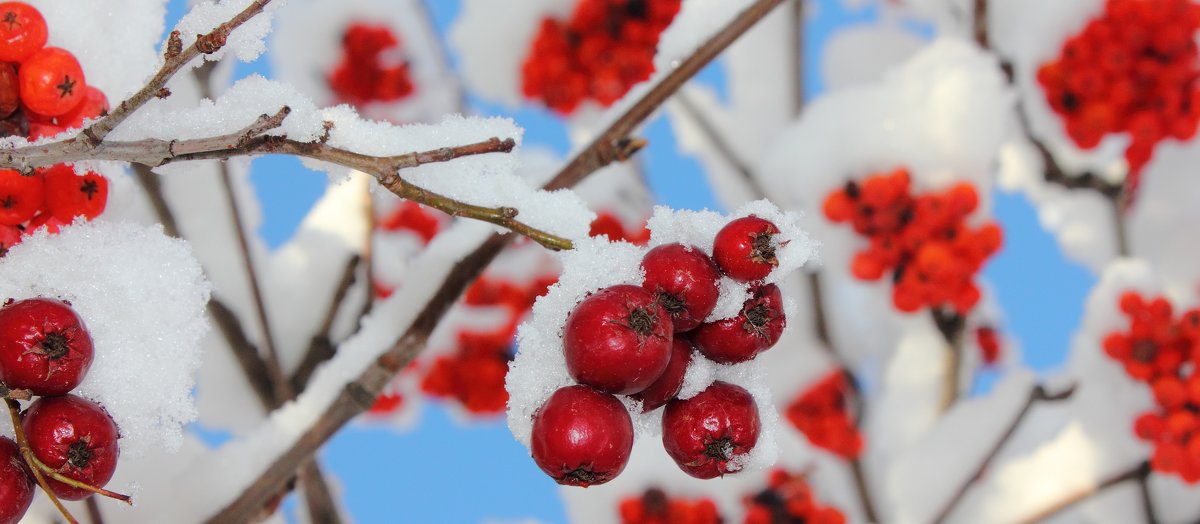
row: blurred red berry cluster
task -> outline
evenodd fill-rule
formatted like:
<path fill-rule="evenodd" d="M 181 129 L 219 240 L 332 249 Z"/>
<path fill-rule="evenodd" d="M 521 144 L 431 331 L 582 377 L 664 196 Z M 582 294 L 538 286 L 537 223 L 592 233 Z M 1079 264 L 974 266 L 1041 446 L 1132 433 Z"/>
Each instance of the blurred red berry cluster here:
<path fill-rule="evenodd" d="M 951 306 L 960 314 L 966 314 L 979 300 L 980 292 L 972 279 L 986 260 L 1001 247 L 1001 229 L 991 221 L 978 228 L 969 227 L 964 221 L 978 206 L 979 196 L 972 184 L 961 182 L 942 191 L 916 195 L 911 192 L 909 171 L 901 167 L 889 173 L 873 175 L 860 182 L 852 181 L 829 195 L 824 202 L 824 214 L 832 223 L 849 222 L 856 232 L 868 238 L 868 246 L 854 255 L 851 270 L 858 279 L 879 280 L 889 270 L 893 272 L 893 304 L 901 311 L 914 312 L 923 307 Z"/>
<path fill-rule="evenodd" d="M 348 27 L 342 40 L 342 56 L 327 80 L 339 102 L 360 105 L 372 102 L 389 102 L 405 98 L 414 92 L 414 85 L 411 81 L 408 64 L 400 53 L 400 41 L 388 26 L 357 22 Z"/>
<path fill-rule="evenodd" d="M 564 22 L 549 17 L 543 20 L 522 67 L 523 93 L 528 98 L 539 100 L 558 113 L 569 114 L 584 100 L 594 100 L 607 107 L 619 99 L 635 84 L 649 78 L 654 70 L 653 59 L 660 35 L 679 11 L 681 0 L 580 0 L 570 19 Z"/>
<path fill-rule="evenodd" d="M 681 498 L 669 498 L 660 488 L 647 489 L 641 496 L 622 499 L 619 504 L 621 524 L 719 524 L 723 521 L 714 502 L 707 498 L 692 500 Z"/>
<path fill-rule="evenodd" d="M 847 521 L 841 511 L 834 507 L 821 505 L 816 499 L 804 475 L 800 474 L 794 475 L 782 469 L 775 469 L 769 475 L 767 488 L 755 495 L 746 498 L 745 503 L 746 507 L 745 524 L 803 523 L 808 524 L 842 524 Z"/>
<path fill-rule="evenodd" d="M 1176 318 L 1171 304 L 1163 297 L 1148 299 L 1135 292 L 1125 292 L 1119 299 L 1120 310 L 1129 318 L 1130 326 L 1127 331 L 1115 331 L 1107 335 L 1103 342 L 1103 348 L 1108 355 L 1122 364 L 1131 377 L 1146 384 L 1151 388 L 1156 404 L 1153 410 L 1139 416 L 1134 423 L 1134 430 L 1138 437 L 1153 444 L 1155 448 L 1150 462 L 1154 471 L 1176 474 L 1189 483 L 1200 482 L 1200 402 L 1200 375 L 1196 371 L 1196 359 L 1200 354 L 1196 349 L 1200 341 L 1200 308 L 1189 310 Z"/>
<path fill-rule="evenodd" d="M 623 241 L 639 245 L 644 245 L 650 240 L 650 231 L 646 228 L 645 221 L 639 229 L 628 229 L 618 217 L 610 212 L 600 211 L 590 226 L 589 236 L 595 237 L 605 235 L 612 241 Z"/>
<path fill-rule="evenodd" d="M 465 293 L 463 303 L 468 306 L 505 308 L 508 322 L 503 326 L 492 331 L 461 330 L 456 334 L 457 346 L 450 353 L 436 357 L 421 382 L 422 391 L 431 396 L 457 400 L 468 412 L 478 414 L 497 414 L 504 411 L 508 398 L 505 382 L 509 362 L 512 358 L 511 345 L 520 321 L 532 306 L 535 299 L 546 292 L 547 288 L 557 280 L 554 276 L 546 276 L 524 285 L 485 276 L 477 279 Z"/>
<path fill-rule="evenodd" d="M 976 341 L 977 345 L 980 351 L 980 357 L 984 365 L 993 365 L 1000 361 L 1002 348 L 1000 335 L 995 328 L 988 326 L 983 326 L 975 329 Z"/>
<path fill-rule="evenodd" d="M 1079 147 L 1089 149 L 1097 146 L 1104 136 L 1113 133 L 1129 133 L 1131 141 L 1125 153 L 1129 168 L 1127 187 L 1131 193 L 1137 186 L 1141 170 L 1150 161 L 1155 144 L 1169 137 L 1186 141 L 1195 135 L 1200 118 L 1200 61 L 1194 35 L 1200 27 L 1200 6 L 1186 0 L 1107 0 L 1104 14 L 1088 23 L 1084 30 L 1066 41 L 1059 56 L 1039 69 L 1036 76 L 1052 109 L 1065 119 L 1067 133 Z"/>
<path fill-rule="evenodd" d="M 852 459 L 857 458 L 863 450 L 864 442 L 849 405 L 853 392 L 844 374 L 839 369 L 830 373 L 802 392 L 786 409 L 785 416 L 813 445 L 845 458 Z"/>

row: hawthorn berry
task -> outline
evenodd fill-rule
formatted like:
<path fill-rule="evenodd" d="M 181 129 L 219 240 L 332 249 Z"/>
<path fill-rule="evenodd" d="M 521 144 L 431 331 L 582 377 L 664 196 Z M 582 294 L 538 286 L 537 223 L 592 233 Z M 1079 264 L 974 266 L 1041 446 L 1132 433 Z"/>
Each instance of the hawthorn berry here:
<path fill-rule="evenodd" d="M 615 397 L 584 385 L 576 385 L 558 389 L 534 414 L 531 442 L 532 457 L 540 468 L 560 484 L 584 487 L 606 483 L 622 472 L 629 458 L 633 443 L 633 429 L 631 417 L 621 402 Z"/>
<path fill-rule="evenodd" d="M 18 72 L 13 64 L 0 62 L 0 118 L 7 118 L 20 108 L 19 85 Z"/>
<path fill-rule="evenodd" d="M 568 317 L 564 330 L 564 352 L 569 373 L 576 381 L 613 394 L 631 394 L 644 390 L 662 375 L 671 358 L 672 324 L 670 316 L 658 303 L 654 295 L 640 286 L 616 285 L 599 291 L 580 302 Z"/>
<path fill-rule="evenodd" d="M 641 496 L 622 499 L 618 508 L 622 524 L 720 524 L 723 520 L 715 504 L 711 499 L 703 498 L 694 501 L 680 498 L 670 498 L 660 488 L 652 488 L 645 491 Z"/>
<path fill-rule="evenodd" d="M 671 317 L 675 332 L 688 331 L 699 326 L 715 307 L 719 296 L 719 270 L 709 257 L 697 248 L 676 243 L 654 247 L 644 257 L 640 264 L 646 275 L 641 287 L 656 294 L 659 303 Z"/>
<path fill-rule="evenodd" d="M 4 437 L 0 437 L 0 524 L 15 524 L 20 521 L 31 504 L 35 493 L 36 484 L 20 452 L 18 445 L 11 439 Z"/>
<path fill-rule="evenodd" d="M 95 487 L 103 487 L 112 477 L 116 469 L 119 453 L 117 425 L 100 405 L 73 395 L 42 397 L 33 402 L 25 412 L 22 425 L 28 437 L 30 447 L 37 458 L 61 475 Z M 55 480 L 47 479 L 50 488 L 58 497 L 68 500 L 81 500 L 91 495 L 91 491 L 70 486 Z"/>
<path fill-rule="evenodd" d="M 775 283 L 751 287 L 751 296 L 743 305 L 741 312 L 736 317 L 703 324 L 692 333 L 692 339 L 698 349 L 708 358 L 718 363 L 727 364 L 743 362 L 753 359 L 757 354 L 770 348 L 778 341 L 786 325 L 782 295 Z"/>
<path fill-rule="evenodd" d="M 668 402 L 663 415 L 663 445 L 670 456 L 685 473 L 700 479 L 708 479 L 739 471 L 744 467 L 740 460 L 755 447 L 761 427 L 757 405 L 750 393 L 739 386 L 717 381 L 697 395 L 688 399 L 676 399 Z"/>
<path fill-rule="evenodd" d="M 774 524 L 780 522 L 801 522 L 807 524 L 843 524 L 847 521 L 843 513 L 833 506 L 821 506 L 816 499 L 804 475 L 793 475 L 781 469 L 776 469 L 769 474 L 767 488 L 745 499 L 746 513 L 744 524 Z"/>
<path fill-rule="evenodd" d="M 399 49 L 400 41 L 387 26 L 362 23 L 353 23 L 347 30 L 343 38 L 343 56 L 328 78 L 329 85 L 339 100 L 354 105 L 361 105 L 375 101 L 388 102 L 408 97 L 415 89 L 409 75 L 409 65 L 405 62 L 388 62 L 387 57 Z"/>
<path fill-rule="evenodd" d="M 647 388 L 631 396 L 635 400 L 642 401 L 642 412 L 649 412 L 664 405 L 678 394 L 683 384 L 687 369 L 691 362 L 694 346 L 686 337 L 676 336 L 673 341 L 670 362 L 660 377 Z"/>
<path fill-rule="evenodd" d="M 42 208 L 44 201 L 44 179 L 40 176 L 26 176 L 14 170 L 0 170 L 0 224 L 9 225 L 18 225 L 30 219 Z"/>
<path fill-rule="evenodd" d="M 102 175 L 90 171 L 81 175 L 75 173 L 74 168 L 66 164 L 58 164 L 40 171 L 45 178 L 45 208 L 55 218 L 68 224 L 77 216 L 81 215 L 90 220 L 100 215 L 106 207 L 108 192 L 108 180 Z"/>
<path fill-rule="evenodd" d="M 48 28 L 45 20 L 38 10 L 30 5 L 22 2 L 2 2 L 0 6 L 0 62 L 23 62 L 38 50 L 44 46 L 48 38 Z"/>
<path fill-rule="evenodd" d="M 767 220 L 752 215 L 731 221 L 718 232 L 714 241 L 713 258 L 726 275 L 738 281 L 747 282 L 760 280 L 766 277 L 778 264 L 776 253 L 778 242 L 775 237 L 780 231 L 775 224 Z"/>
<path fill-rule="evenodd" d="M 847 459 L 857 458 L 861 453 L 864 445 L 863 438 L 852 415 L 848 401 L 852 392 L 845 376 L 841 371 L 833 371 L 802 392 L 789 404 L 784 413 L 787 419 L 808 439 L 811 444 Z"/>
<path fill-rule="evenodd" d="M 46 47 L 36 52 L 21 64 L 19 71 L 20 91 L 21 100 L 29 110 L 50 117 L 63 115 L 85 101 L 87 87 L 81 65 L 70 51 L 55 47 Z"/>
<path fill-rule="evenodd" d="M 62 395 L 72 390 L 82 382 L 92 362 L 94 352 L 92 338 L 79 315 L 65 302 L 48 298 L 33 298 L 15 302 L 0 308 L 0 380 L 12 389 L 28 389 L 36 395 Z"/>

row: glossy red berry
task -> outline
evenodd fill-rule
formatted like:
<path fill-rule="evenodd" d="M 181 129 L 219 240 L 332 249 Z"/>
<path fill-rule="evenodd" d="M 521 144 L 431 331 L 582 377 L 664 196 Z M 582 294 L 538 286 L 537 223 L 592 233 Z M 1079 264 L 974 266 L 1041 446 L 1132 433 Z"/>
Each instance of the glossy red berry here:
<path fill-rule="evenodd" d="M 586 487 L 605 483 L 619 475 L 625 467 L 630 455 L 633 443 L 633 430 L 631 417 L 622 403 L 613 396 L 581 384 L 558 389 L 535 414 L 532 427 L 531 448 L 533 458 L 540 468 L 560 484 Z"/>
<path fill-rule="evenodd" d="M 85 100 L 87 87 L 81 65 L 70 51 L 55 47 L 48 47 L 36 52 L 22 64 L 19 71 L 20 95 L 23 102 L 31 111 L 47 116 L 59 116 L 75 108 Z"/>
<path fill-rule="evenodd" d="M 54 397 L 43 397 L 35 401 L 24 414 L 23 427 L 29 439 L 30 447 L 38 459 L 62 475 L 95 487 L 103 487 L 112 477 L 115 471 L 119 454 L 119 431 L 116 424 L 100 405 L 72 394 Z M 60 482 L 48 479 L 51 490 L 61 498 L 69 500 L 80 500 L 91 495 L 90 491 L 69 486 Z"/>
<path fill-rule="evenodd" d="M 0 524 L 16 524 L 24 515 L 33 500 L 36 485 L 20 452 L 17 444 L 9 438 L 0 437 Z"/>
<path fill-rule="evenodd" d="M 775 236 L 780 232 L 777 226 L 769 221 L 752 215 L 731 221 L 718 232 L 714 240 L 713 257 L 719 267 L 731 278 L 745 282 L 760 280 L 766 277 L 778 264 L 776 253 L 778 242 Z"/>
<path fill-rule="evenodd" d="M 681 336 L 676 336 L 673 341 L 671 359 L 666 369 L 658 379 L 647 388 L 631 397 L 642 402 L 642 412 L 649 412 L 664 405 L 678 394 L 683 384 L 687 369 L 691 362 L 694 346 L 689 340 Z"/>
<path fill-rule="evenodd" d="M 675 399 L 668 403 L 663 414 L 663 445 L 667 452 L 685 473 L 697 478 L 708 479 L 739 471 L 745 466 L 741 461 L 756 445 L 761 426 L 756 403 L 750 393 L 738 386 L 723 382 L 716 382 L 695 396 L 685 400 Z"/>
<path fill-rule="evenodd" d="M 20 107 L 19 88 L 19 79 L 17 70 L 13 64 L 0 62 L 0 118 L 7 118 L 11 115 Z"/>
<path fill-rule="evenodd" d="M 751 297 L 743 305 L 742 311 L 735 317 L 710 323 L 703 324 L 692 333 L 692 339 L 698 349 L 708 358 L 719 363 L 728 364 L 748 361 L 754 358 L 757 354 L 770 348 L 778 341 L 786 325 L 782 294 L 775 284 L 762 285 L 751 288 Z"/>
<path fill-rule="evenodd" d="M 564 329 L 564 350 L 568 371 L 575 380 L 609 393 L 630 394 L 642 391 L 661 376 L 670 361 L 672 337 L 672 323 L 669 315 L 657 302 L 654 295 L 638 286 L 628 285 L 617 285 L 598 291 L 578 304 L 567 319 Z"/>
<path fill-rule="evenodd" d="M 108 192 L 108 181 L 104 176 L 94 172 L 88 172 L 81 175 L 75 173 L 73 167 L 65 164 L 58 164 L 42 171 L 45 179 L 45 208 L 58 220 L 69 223 L 77 216 L 81 215 L 90 220 L 100 215 L 106 207 Z"/>
<path fill-rule="evenodd" d="M 5 2 L 0 4 L 0 61 L 7 62 L 22 62 L 44 46 L 48 38 L 48 30 L 46 22 L 40 12 L 35 8 L 23 2 Z"/>
<path fill-rule="evenodd" d="M 91 336 L 78 314 L 65 302 L 47 298 L 34 298 L 14 302 L 0 309 L 0 378 L 9 388 L 30 390 L 36 395 L 62 395 L 72 390 L 82 382 L 92 362 L 94 351 Z"/>
<path fill-rule="evenodd" d="M 675 332 L 689 331 L 700 325 L 713 310 L 719 297 L 719 270 L 709 257 L 697 248 L 675 243 L 651 248 L 640 264 L 646 275 L 642 287 L 655 294 L 659 302 L 672 318 Z"/>
<path fill-rule="evenodd" d="M 99 118 L 107 113 L 110 107 L 106 96 L 98 88 L 89 85 L 86 88 L 82 102 L 72 109 L 61 115 L 54 117 L 53 123 L 63 128 L 81 128 L 87 119 Z"/>
<path fill-rule="evenodd" d="M 25 176 L 14 170 L 0 170 L 0 224 L 9 225 L 15 225 L 23 223 L 33 217 L 44 204 L 44 178 L 35 175 Z"/>

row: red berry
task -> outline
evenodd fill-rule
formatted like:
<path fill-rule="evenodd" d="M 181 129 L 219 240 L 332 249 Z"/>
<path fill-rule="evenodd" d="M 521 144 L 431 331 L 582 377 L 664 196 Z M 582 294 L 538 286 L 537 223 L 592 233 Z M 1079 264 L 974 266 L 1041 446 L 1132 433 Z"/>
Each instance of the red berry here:
<path fill-rule="evenodd" d="M 119 431 L 114 421 L 97 403 L 72 395 L 54 397 L 43 397 L 35 401 L 24 414 L 23 427 L 29 439 L 31 449 L 38 459 L 62 475 L 96 487 L 102 487 L 111 479 L 116 468 L 119 451 L 118 441 Z M 47 478 L 51 490 L 61 498 L 69 500 L 80 500 L 91 495 L 90 491 L 73 487 Z"/>
<path fill-rule="evenodd" d="M 16 524 L 24 515 L 33 500 L 36 485 L 23 458 L 21 457 L 18 445 L 10 439 L 0 436 L 0 524 Z"/>
<path fill-rule="evenodd" d="M 644 390 L 630 397 L 642 402 L 642 412 L 648 412 L 664 405 L 678 394 L 683 384 L 687 368 L 691 362 L 694 347 L 692 343 L 681 335 L 674 338 L 670 362 L 666 369 L 658 379 Z"/>
<path fill-rule="evenodd" d="M 714 308 L 719 297 L 719 272 L 712 260 L 700 250 L 690 246 L 675 243 L 655 247 L 647 253 L 641 263 L 646 275 L 642 287 L 655 294 L 660 304 L 672 318 L 675 332 L 687 331 L 699 326 Z"/>
<path fill-rule="evenodd" d="M 87 119 L 97 118 L 106 114 L 109 109 L 109 103 L 104 93 L 97 88 L 89 85 L 85 91 L 83 101 L 74 108 L 59 116 L 55 117 L 54 123 L 63 128 L 81 128 Z"/>
<path fill-rule="evenodd" d="M 94 172 L 88 172 L 79 176 L 70 165 L 58 164 L 43 170 L 45 181 L 45 207 L 58 220 L 69 223 L 80 214 L 91 220 L 100 215 L 106 207 L 108 192 L 108 180 L 103 176 Z"/>
<path fill-rule="evenodd" d="M 24 222 L 33 217 L 42 206 L 44 201 L 44 179 L 39 176 L 25 176 L 14 170 L 0 170 L 0 224 L 9 225 L 16 225 Z"/>
<path fill-rule="evenodd" d="M 19 301 L 0 308 L 0 378 L 9 388 L 30 390 L 36 395 L 62 395 L 74 389 L 84 378 L 92 362 L 94 350 L 91 336 L 81 319 L 70 306 L 61 301 L 47 298 L 33 298 Z"/>
<path fill-rule="evenodd" d="M 576 385 L 558 389 L 534 415 L 531 442 L 532 457 L 540 468 L 560 484 L 585 487 L 606 483 L 622 472 L 629 458 L 633 443 L 632 420 L 623 404 L 613 396 L 582 385 Z"/>
<path fill-rule="evenodd" d="M 778 246 L 774 236 L 779 234 L 779 229 L 770 221 L 752 215 L 731 221 L 718 232 L 714 240 L 713 257 L 720 268 L 731 278 L 745 282 L 764 279 L 778 264 L 775 251 Z"/>
<path fill-rule="evenodd" d="M 751 288 L 752 297 L 743 304 L 742 310 L 737 316 L 716 322 L 703 324 L 693 332 L 692 339 L 699 350 L 707 357 L 716 362 L 726 364 L 744 362 L 753 359 L 757 354 L 770 348 L 778 341 L 786 324 L 781 292 L 775 284 L 762 285 Z"/>
<path fill-rule="evenodd" d="M 46 116 L 59 116 L 72 110 L 84 101 L 87 87 L 81 65 L 69 51 L 55 47 L 48 47 L 38 51 L 21 65 L 19 73 L 21 99 L 30 110 Z"/>
<path fill-rule="evenodd" d="M 662 375 L 670 360 L 672 337 L 672 323 L 669 315 L 656 301 L 654 295 L 638 286 L 628 285 L 617 285 L 602 290 L 590 296 L 576 306 L 568 318 L 564 330 L 564 352 L 569 373 L 577 381 L 610 393 L 631 394 L 644 390 Z"/>
<path fill-rule="evenodd" d="M 758 407 L 749 392 L 738 386 L 723 382 L 716 382 L 695 396 L 685 400 L 675 399 L 668 403 L 663 414 L 663 445 L 668 453 L 684 472 L 696 478 L 707 479 L 738 471 L 745 465 L 738 460 L 756 445 L 760 429 Z"/>
<path fill-rule="evenodd" d="M 48 37 L 47 25 L 41 13 L 35 8 L 23 2 L 5 2 L 0 4 L 0 61 L 7 62 L 22 62 L 44 46 Z"/>
<path fill-rule="evenodd" d="M 0 62 L 0 118 L 7 118 L 15 112 L 20 106 L 18 73 L 13 64 Z"/>

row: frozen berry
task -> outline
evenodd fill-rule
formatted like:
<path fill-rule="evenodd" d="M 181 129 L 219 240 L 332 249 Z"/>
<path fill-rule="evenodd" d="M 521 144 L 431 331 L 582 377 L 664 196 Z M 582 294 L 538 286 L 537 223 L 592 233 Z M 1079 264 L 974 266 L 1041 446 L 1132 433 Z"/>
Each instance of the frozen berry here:
<path fill-rule="evenodd" d="M 752 215 L 731 221 L 718 232 L 714 240 L 713 257 L 720 268 L 731 278 L 745 282 L 760 280 L 766 277 L 778 264 L 776 256 L 777 241 L 774 237 L 780 232 L 775 224 L 767 220 Z"/>
<path fill-rule="evenodd" d="M 622 472 L 629 458 L 633 443 L 633 430 L 631 417 L 622 403 L 613 396 L 581 384 L 558 389 L 535 414 L 532 427 L 531 448 L 533 458 L 540 468 L 560 484 L 585 487 L 606 483 Z"/>
<path fill-rule="evenodd" d="M 44 201 L 44 179 L 39 176 L 25 176 L 14 170 L 0 170 L 0 224 L 9 225 L 16 225 L 24 222 L 33 217 L 42 206 Z"/>
<path fill-rule="evenodd" d="M 55 47 L 46 47 L 37 52 L 22 64 L 19 71 L 20 95 L 23 102 L 31 111 L 48 116 L 56 116 L 64 114 L 78 106 L 85 99 L 86 85 L 82 68 L 76 58 L 68 51 Z"/>
<path fill-rule="evenodd" d="M 35 401 L 24 414 L 23 427 L 29 439 L 30 447 L 38 459 L 64 476 L 95 487 L 103 487 L 112 477 L 115 471 L 119 454 L 119 431 L 114 421 L 98 404 L 73 395 L 43 397 Z M 91 495 L 90 491 L 70 486 L 47 478 L 51 490 L 61 498 L 68 500 L 80 500 Z"/>
<path fill-rule="evenodd" d="M 666 311 L 659 306 L 654 295 L 638 286 L 628 285 L 617 285 L 598 291 L 578 304 L 567 319 L 564 331 L 564 350 L 568 371 L 576 381 L 613 394 L 632 394 L 643 390 L 656 380 L 666 368 L 670 360 L 672 337 L 672 322 Z"/>
<path fill-rule="evenodd" d="M 15 524 L 21 520 L 33 499 L 36 485 L 20 452 L 18 445 L 10 439 L 0 436 L 0 524 Z"/>
<path fill-rule="evenodd" d="M 659 302 L 672 318 L 675 333 L 695 329 L 713 311 L 719 297 L 719 272 L 709 256 L 694 247 L 674 243 L 655 247 L 646 254 L 641 263 L 646 275 L 642 286 L 657 296 Z"/>
<path fill-rule="evenodd" d="M 46 298 L 33 298 L 19 301 L 0 308 L 0 378 L 9 388 L 30 390 L 36 395 L 62 395 L 74 389 L 83 379 L 92 362 L 94 350 L 91 336 L 81 319 L 71 307 L 62 301 Z"/>
<path fill-rule="evenodd" d="M 690 341 L 682 336 L 676 336 L 673 341 L 671 359 L 666 369 L 658 379 L 643 391 L 631 396 L 634 399 L 642 402 L 642 412 L 648 412 L 664 405 L 678 394 L 684 382 L 687 368 L 691 362 L 694 346 Z"/>
<path fill-rule="evenodd" d="M 696 478 L 707 479 L 738 471 L 745 465 L 740 460 L 756 446 L 761 425 L 757 405 L 750 393 L 738 386 L 723 382 L 716 382 L 695 396 L 684 400 L 676 399 L 668 403 L 663 414 L 663 445 L 668 453 L 684 472 Z"/>
<path fill-rule="evenodd" d="M 693 341 L 701 352 L 710 359 L 723 364 L 743 362 L 754 358 L 757 354 L 770 348 L 778 341 L 786 324 L 781 291 L 775 284 L 756 286 L 751 289 L 751 297 L 743 305 L 742 311 L 735 317 L 710 323 L 703 324 L 692 333 Z"/>
<path fill-rule="evenodd" d="M 71 166 L 64 164 L 57 164 L 42 171 L 45 179 L 45 208 L 58 220 L 68 223 L 80 214 L 90 220 L 100 215 L 106 207 L 108 192 L 108 180 L 102 175 L 90 171 L 82 175 L 76 174 Z"/>
<path fill-rule="evenodd" d="M 22 62 L 44 46 L 48 38 L 48 30 L 46 22 L 40 12 L 35 8 L 23 2 L 5 2 L 0 4 L 0 61 L 7 62 Z"/>

